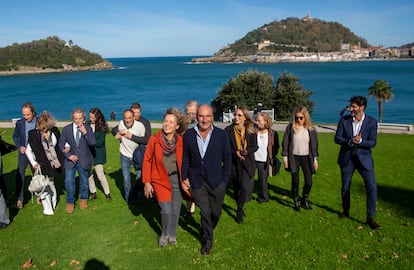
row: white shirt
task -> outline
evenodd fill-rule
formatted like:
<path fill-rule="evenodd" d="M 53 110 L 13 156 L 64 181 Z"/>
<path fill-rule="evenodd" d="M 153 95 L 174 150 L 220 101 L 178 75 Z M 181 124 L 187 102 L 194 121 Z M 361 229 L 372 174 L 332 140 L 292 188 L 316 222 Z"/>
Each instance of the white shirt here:
<path fill-rule="evenodd" d="M 267 154 L 268 142 L 269 135 L 268 137 L 268 132 L 264 133 L 258 133 L 257 136 L 257 140 L 258 148 L 256 152 L 254 154 L 255 160 L 261 162 L 267 162 L 268 152 Z"/>
<path fill-rule="evenodd" d="M 120 149 L 120 153 L 124 156 L 129 158 L 133 158 L 133 153 L 136 147 L 139 145 L 135 142 L 122 136 L 121 138 Z M 133 125 L 129 128 L 126 127 L 123 120 L 121 120 L 118 126 L 118 130 L 126 130 L 130 131 L 133 135 L 138 136 L 140 137 L 145 136 L 145 127 L 142 123 L 135 120 L 134 119 Z"/>

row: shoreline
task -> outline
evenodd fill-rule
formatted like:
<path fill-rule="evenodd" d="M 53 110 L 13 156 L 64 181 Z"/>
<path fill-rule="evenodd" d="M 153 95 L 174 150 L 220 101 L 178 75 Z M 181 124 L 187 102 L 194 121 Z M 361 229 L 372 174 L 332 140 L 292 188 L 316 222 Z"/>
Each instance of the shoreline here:
<path fill-rule="evenodd" d="M 112 64 L 112 63 L 107 60 L 103 61 L 103 62 L 96 64 L 92 66 L 76 67 L 74 67 L 70 65 L 63 65 L 63 67 L 58 69 L 49 68 L 45 68 L 26 66 L 19 66 L 17 70 L 4 71 L 0 71 L 0 76 L 26 75 L 37 74 L 61 73 L 68 72 L 77 72 L 86 71 L 105 70 L 112 69 L 114 68 Z"/>
<path fill-rule="evenodd" d="M 192 58 L 192 63 L 198 64 L 207 63 L 274 63 L 328 63 L 351 62 L 378 61 L 410 61 L 414 60 L 414 58 L 389 57 L 383 58 L 352 57 L 338 56 L 331 55 L 327 56 L 323 56 L 314 54 L 310 54 L 306 56 L 290 55 L 268 56 L 257 55 L 239 56 L 212 56 Z"/>
<path fill-rule="evenodd" d="M 414 135 L 413 125 L 395 124 L 386 123 L 382 123 L 381 127 L 381 123 L 378 129 L 378 133 L 397 134 L 407 134 Z M 335 133 L 337 125 L 335 124 L 322 124 L 314 123 L 315 128 L 318 133 Z M 274 122 L 272 128 L 277 131 L 284 132 L 288 124 L 287 120 L 282 122 Z M 0 121 L 0 128 L 8 128 L 12 129 L 15 128 L 15 122 L 13 121 L 8 122 Z M 228 122 L 221 122 L 215 121 L 214 124 L 215 126 L 223 129 L 232 123 Z M 61 128 L 68 124 L 73 123 L 68 120 L 66 121 L 56 121 L 56 126 Z M 155 128 L 162 129 L 162 123 L 160 122 L 150 121 L 151 125 L 151 128 Z M 109 128 L 116 126 L 120 120 L 109 120 L 108 123 Z"/>

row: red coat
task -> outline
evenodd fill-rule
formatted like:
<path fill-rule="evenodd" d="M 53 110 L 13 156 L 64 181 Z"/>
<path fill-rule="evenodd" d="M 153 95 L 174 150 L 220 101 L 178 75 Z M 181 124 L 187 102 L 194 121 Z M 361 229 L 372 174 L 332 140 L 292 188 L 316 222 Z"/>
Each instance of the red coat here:
<path fill-rule="evenodd" d="M 163 158 L 163 152 L 161 144 L 162 137 L 161 139 L 162 129 L 154 135 L 150 137 L 144 156 L 143 166 L 142 171 L 142 179 L 143 183 L 151 183 L 155 191 L 158 202 L 167 202 L 171 201 L 172 197 L 172 191 L 168 173 L 164 165 Z M 180 188 L 182 181 L 181 174 L 183 151 L 183 140 L 181 136 L 178 136 L 177 139 L 176 148 L 177 170 L 180 183 Z"/>

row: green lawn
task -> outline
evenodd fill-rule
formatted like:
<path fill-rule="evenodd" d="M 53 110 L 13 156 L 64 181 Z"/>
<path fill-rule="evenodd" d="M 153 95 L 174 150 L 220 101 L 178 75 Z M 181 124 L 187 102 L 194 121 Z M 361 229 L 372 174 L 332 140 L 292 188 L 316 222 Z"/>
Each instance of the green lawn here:
<path fill-rule="evenodd" d="M 363 181 L 357 173 L 354 178 L 351 195 L 351 219 L 339 220 L 337 215 L 341 212 L 340 189 L 340 173 L 336 161 L 339 146 L 333 143 L 333 134 L 319 133 L 319 171 L 314 177 L 314 183 L 310 198 L 313 208 L 312 212 L 303 209 L 298 213 L 293 210 L 290 195 L 290 174 L 284 171 L 269 180 L 271 201 L 262 205 L 253 200 L 246 205 L 246 216 L 244 224 L 235 223 L 235 203 L 231 196 L 231 186 L 225 199 L 222 217 L 215 231 L 215 240 L 212 254 L 207 257 L 200 256 L 199 221 L 199 211 L 188 219 L 181 218 L 177 236 L 178 242 L 177 246 L 158 247 L 157 238 L 160 233 L 158 204 L 152 201 L 146 200 L 129 210 L 121 196 L 122 178 L 119 163 L 118 143 L 111 135 L 107 135 L 108 162 L 105 166 L 113 200 L 108 202 L 100 189 L 96 201 L 90 202 L 88 209 L 82 211 L 77 209 L 73 215 L 66 214 L 62 175 L 56 179 L 61 194 L 55 216 L 43 216 L 41 206 L 31 202 L 27 193 L 28 202 L 22 210 L 9 209 L 13 220 L 8 228 L 0 231 L 0 269 L 21 269 L 24 262 L 31 258 L 35 269 L 259 269 L 411 269 L 414 261 L 414 231 L 411 226 L 414 222 L 414 186 L 412 165 L 414 160 L 414 137 L 409 135 L 378 134 L 378 146 L 374 150 L 378 190 L 378 205 L 377 222 L 383 226 L 382 230 L 374 231 L 365 225 L 366 199 Z M 14 180 L 17 158 L 15 152 L 4 157 L 4 174 L 9 192 L 9 204 L 14 201 Z M 12 129 L 7 129 L 3 138 L 10 142 Z M 30 178 L 28 169 L 27 183 Z"/>

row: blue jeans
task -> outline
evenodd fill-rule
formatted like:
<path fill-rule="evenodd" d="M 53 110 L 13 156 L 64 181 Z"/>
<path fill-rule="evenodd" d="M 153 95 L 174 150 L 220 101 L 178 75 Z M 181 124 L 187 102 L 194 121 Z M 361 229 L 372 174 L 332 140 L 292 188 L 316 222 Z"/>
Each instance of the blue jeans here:
<path fill-rule="evenodd" d="M 85 199 L 87 200 L 89 196 L 89 184 L 88 180 L 89 174 L 89 169 L 85 169 L 81 166 L 80 162 L 77 162 L 74 168 L 67 170 L 65 170 L 65 177 L 66 199 L 66 203 L 69 204 L 74 204 L 76 199 L 75 198 L 76 184 L 75 179 L 75 175 L 76 171 L 78 171 L 79 177 L 79 193 L 80 199 Z"/>
<path fill-rule="evenodd" d="M 131 188 L 131 167 L 133 164 L 133 159 L 125 156 L 121 154 L 120 156 L 120 160 L 123 178 L 124 193 L 124 197 L 127 202 L 128 202 L 130 194 Z M 136 178 L 137 180 L 141 178 L 141 175 L 142 171 L 140 170 L 136 170 Z"/>

